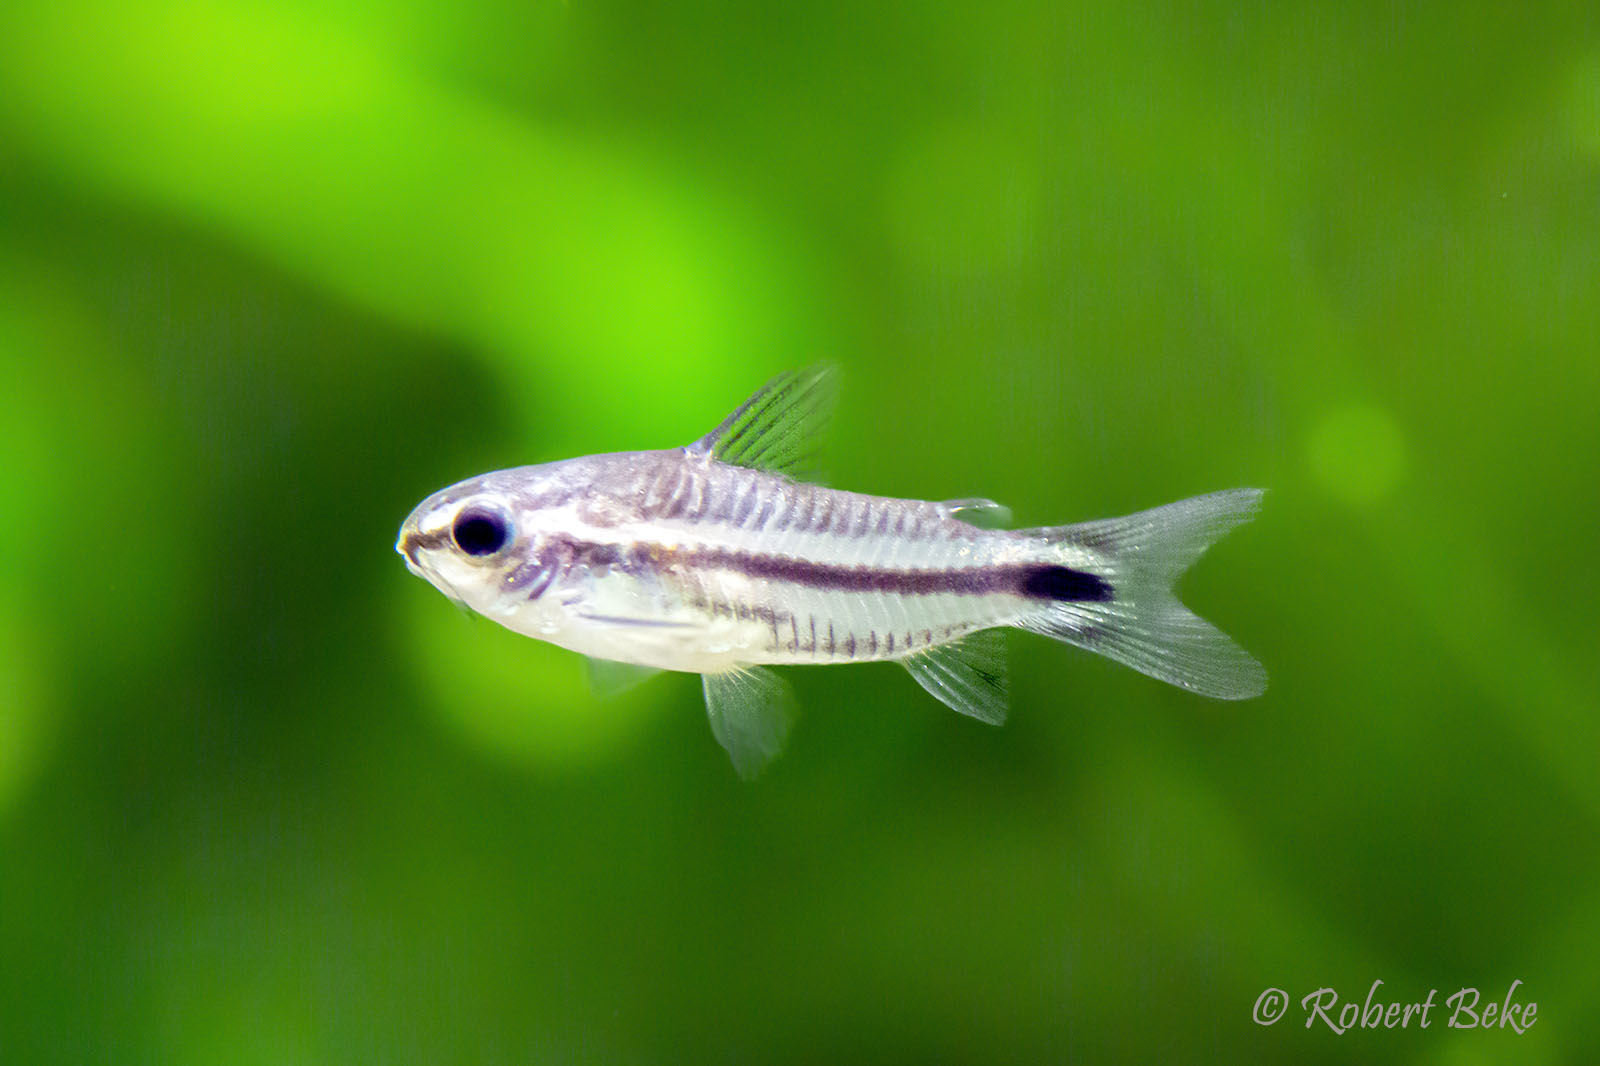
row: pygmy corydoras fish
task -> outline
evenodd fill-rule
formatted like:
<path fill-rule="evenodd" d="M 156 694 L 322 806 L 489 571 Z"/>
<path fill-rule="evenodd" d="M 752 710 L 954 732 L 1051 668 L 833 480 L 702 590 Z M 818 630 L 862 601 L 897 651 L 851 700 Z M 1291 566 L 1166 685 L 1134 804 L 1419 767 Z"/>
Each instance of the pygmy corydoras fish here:
<path fill-rule="evenodd" d="M 396 547 L 411 569 L 454 600 L 512 629 L 601 660 L 701 674 L 712 729 L 742 775 L 751 777 L 781 750 L 794 714 L 789 687 L 762 664 L 832 664 L 895 659 L 931 694 L 959 712 L 1000 724 L 1008 706 L 1002 627 L 1018 627 L 1079 646 L 1196 693 L 1223 699 L 1253 698 L 1266 688 L 1264 668 L 1226 636 L 1178 603 L 1173 583 L 1218 537 L 1255 514 L 1261 491 L 1234 488 L 1120 518 L 1024 530 L 1003 531 L 1005 509 L 987 500 L 932 502 L 876 497 L 801 482 L 831 400 L 833 378 L 826 367 L 779 375 L 695 444 L 670 450 L 605 454 L 484 474 L 432 494 L 404 521 Z"/>

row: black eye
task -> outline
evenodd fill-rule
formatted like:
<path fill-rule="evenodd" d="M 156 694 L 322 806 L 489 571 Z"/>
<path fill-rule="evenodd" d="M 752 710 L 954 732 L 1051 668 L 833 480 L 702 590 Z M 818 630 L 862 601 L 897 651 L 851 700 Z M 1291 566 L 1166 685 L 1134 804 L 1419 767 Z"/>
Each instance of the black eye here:
<path fill-rule="evenodd" d="M 458 548 L 469 555 L 476 556 L 492 555 L 502 549 L 510 538 L 510 523 L 503 515 L 491 510 L 473 507 L 465 509 L 457 515 L 452 527 L 452 536 Z"/>

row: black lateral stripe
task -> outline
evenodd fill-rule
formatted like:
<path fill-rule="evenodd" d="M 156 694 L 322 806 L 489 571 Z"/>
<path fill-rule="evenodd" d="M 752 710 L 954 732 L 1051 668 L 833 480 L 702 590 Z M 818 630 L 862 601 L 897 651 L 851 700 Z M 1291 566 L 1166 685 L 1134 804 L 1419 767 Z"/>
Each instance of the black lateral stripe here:
<path fill-rule="evenodd" d="M 1038 563 L 932 569 L 898 569 L 824 563 L 789 557 L 706 547 L 678 554 L 669 565 L 733 571 L 749 577 L 789 583 L 818 590 L 907 595 L 980 595 L 1009 594 L 1052 601 L 1109 602 L 1114 598 L 1114 588 L 1100 575 L 1059 565 Z M 626 570 L 656 568 L 676 553 L 662 553 L 657 546 L 641 542 L 625 546 L 612 543 L 586 543 L 558 535 L 541 543 L 541 565 L 536 572 L 525 564 L 506 578 L 510 588 L 532 584 L 530 599 L 543 593 L 557 572 L 576 561 L 595 567 L 619 566 Z M 762 618 L 773 627 L 774 645 L 779 644 L 778 618 Z M 794 630 L 792 643 L 798 647 L 797 619 L 787 618 Z M 410 538 L 405 546 L 414 550 L 416 538 Z"/>
<path fill-rule="evenodd" d="M 1037 599 L 1107 602 L 1114 596 L 1110 584 L 1096 574 L 1051 564 L 1022 564 L 934 569 L 890 569 L 814 562 L 790 557 L 717 549 L 700 549 L 685 553 L 681 561 L 693 567 L 728 570 L 750 577 L 783 582 L 821 590 L 909 595 L 953 594 L 960 595 L 1014 594 Z"/>
<path fill-rule="evenodd" d="M 1039 566 L 1023 580 L 1023 594 L 1039 598 L 1061 601 L 1108 602 L 1115 596 L 1109 583 L 1098 575 L 1062 566 Z"/>

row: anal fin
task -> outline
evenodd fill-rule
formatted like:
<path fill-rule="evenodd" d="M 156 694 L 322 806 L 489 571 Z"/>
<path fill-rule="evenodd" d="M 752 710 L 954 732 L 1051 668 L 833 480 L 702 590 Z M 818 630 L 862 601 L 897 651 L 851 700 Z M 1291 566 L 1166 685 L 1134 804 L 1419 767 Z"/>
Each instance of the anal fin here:
<path fill-rule="evenodd" d="M 1004 724 L 1008 709 L 1008 673 L 1003 629 L 989 629 L 974 633 L 959 641 L 935 646 L 904 659 L 903 663 L 912 676 L 925 690 L 955 711 L 994 725 Z"/>
<path fill-rule="evenodd" d="M 782 750 L 797 712 L 797 704 L 791 688 L 771 670 L 756 666 L 742 666 L 723 673 L 702 675 L 709 721 L 714 735 L 728 753 L 740 777 L 746 780 L 754 779 Z"/>

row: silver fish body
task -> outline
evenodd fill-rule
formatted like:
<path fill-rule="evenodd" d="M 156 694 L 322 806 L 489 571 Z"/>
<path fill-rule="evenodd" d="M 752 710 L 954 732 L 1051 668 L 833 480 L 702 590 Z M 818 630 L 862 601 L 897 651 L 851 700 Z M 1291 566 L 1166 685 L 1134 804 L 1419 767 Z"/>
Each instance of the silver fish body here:
<path fill-rule="evenodd" d="M 446 585 L 473 609 L 519 632 L 590 655 L 665 669 L 713 674 L 743 664 L 831 663 L 899 658 L 992 626 L 1014 624 L 1032 605 L 1023 587 L 1044 568 L 1097 562 L 1086 548 L 1055 548 L 1042 538 L 978 528 L 954 517 L 950 505 L 872 496 L 806 484 L 679 450 L 603 455 L 497 473 L 447 489 L 421 505 L 400 541 L 408 556 L 443 545 L 448 558 L 430 560 Z M 452 565 L 446 529 L 459 511 L 476 503 L 500 508 L 517 533 L 487 575 L 483 564 Z"/>
<path fill-rule="evenodd" d="M 405 520 L 397 546 L 411 568 L 450 597 L 513 630 L 603 660 L 703 674 L 713 728 L 743 774 L 753 774 L 781 748 L 793 712 L 786 689 L 763 665 L 901 660 L 924 687 L 957 710 L 994 722 L 1005 714 L 1005 674 L 997 627 L 1031 629 L 1096 651 L 1191 690 L 1227 699 L 1256 695 L 1266 682 L 1258 663 L 1172 597 L 1171 583 L 1216 537 L 1255 512 L 1257 490 L 1230 490 L 1122 519 L 1024 531 L 986 530 L 965 520 L 1003 510 L 988 501 L 929 502 L 871 496 L 812 485 L 789 477 L 816 432 L 829 379 L 822 370 L 778 377 L 702 440 L 682 449 L 600 455 L 485 474 L 434 493 Z"/>

